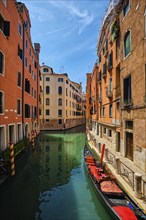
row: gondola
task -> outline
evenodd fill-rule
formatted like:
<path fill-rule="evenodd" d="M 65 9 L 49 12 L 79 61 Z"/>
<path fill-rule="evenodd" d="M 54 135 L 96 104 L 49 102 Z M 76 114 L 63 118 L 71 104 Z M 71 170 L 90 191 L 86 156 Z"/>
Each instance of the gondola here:
<path fill-rule="evenodd" d="M 95 189 L 101 200 L 106 207 L 109 212 L 109 213 L 114 220 L 146 220 L 146 216 L 144 213 L 137 205 L 123 190 L 118 184 L 116 180 L 107 169 L 106 169 L 104 164 L 97 160 L 87 146 L 85 146 L 84 149 L 84 155 L 85 167 L 88 175 Z"/>

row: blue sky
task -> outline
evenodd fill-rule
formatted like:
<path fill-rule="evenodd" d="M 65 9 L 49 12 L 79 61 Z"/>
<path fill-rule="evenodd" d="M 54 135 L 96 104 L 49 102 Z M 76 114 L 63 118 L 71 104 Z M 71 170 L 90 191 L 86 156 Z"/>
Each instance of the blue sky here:
<path fill-rule="evenodd" d="M 31 22 L 31 34 L 33 43 L 40 43 L 41 47 L 40 60 L 40 66 L 43 62 L 47 65 L 53 68 L 54 72 L 59 73 L 68 73 L 69 78 L 73 81 L 83 83 L 83 90 L 85 93 L 86 79 L 86 73 L 92 71 L 95 62 L 97 58 L 96 51 L 96 47 L 97 43 L 98 35 L 105 12 L 109 4 L 110 0 L 91 0 L 87 1 L 81 0 L 73 0 L 75 1 L 68 0 L 64 1 L 60 0 L 55 1 L 45 0 L 21 0 L 25 4 L 29 11 Z"/>

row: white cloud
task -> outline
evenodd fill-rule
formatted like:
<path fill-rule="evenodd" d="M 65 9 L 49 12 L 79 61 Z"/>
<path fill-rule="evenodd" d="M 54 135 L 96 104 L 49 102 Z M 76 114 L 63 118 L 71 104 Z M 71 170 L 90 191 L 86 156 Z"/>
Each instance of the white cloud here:
<path fill-rule="evenodd" d="M 76 20 L 78 25 L 77 24 L 78 30 L 78 34 L 81 34 L 82 32 L 86 27 L 87 26 L 91 24 L 94 19 L 94 15 L 92 14 L 90 15 L 87 9 L 83 10 L 77 7 L 77 4 L 75 7 L 75 5 L 72 1 L 68 2 L 60 1 L 49 1 L 48 3 L 62 10 L 67 10 L 65 11 L 69 12 L 67 13 L 73 17 L 71 18 Z"/>
<path fill-rule="evenodd" d="M 35 6 L 34 7 L 31 3 L 29 6 L 29 12 L 32 19 L 35 19 L 39 21 L 39 22 L 43 22 L 53 20 L 54 18 L 54 16 L 52 12 L 43 8 Z"/>

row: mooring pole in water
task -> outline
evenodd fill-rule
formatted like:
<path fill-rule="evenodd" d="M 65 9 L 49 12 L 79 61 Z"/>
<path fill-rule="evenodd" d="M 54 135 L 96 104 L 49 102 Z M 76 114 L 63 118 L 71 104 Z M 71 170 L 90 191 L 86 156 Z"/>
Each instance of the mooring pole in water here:
<path fill-rule="evenodd" d="M 100 162 L 102 165 L 104 154 L 105 148 L 105 144 L 102 145 L 102 150 L 101 155 Z"/>
<path fill-rule="evenodd" d="M 34 149 L 35 148 L 34 141 L 34 131 L 32 129 L 31 136 L 31 140 L 32 148 Z"/>
<path fill-rule="evenodd" d="M 15 174 L 15 170 L 14 157 L 14 146 L 12 142 L 10 142 L 10 156 L 11 170 L 11 176 L 14 176 Z"/>

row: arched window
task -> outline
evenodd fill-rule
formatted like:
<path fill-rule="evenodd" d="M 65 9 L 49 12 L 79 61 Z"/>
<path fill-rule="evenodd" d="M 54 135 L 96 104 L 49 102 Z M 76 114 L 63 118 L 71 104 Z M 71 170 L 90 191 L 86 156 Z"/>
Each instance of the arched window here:
<path fill-rule="evenodd" d="M 60 85 L 58 88 L 58 94 L 61 95 L 62 93 L 62 87 Z"/>
<path fill-rule="evenodd" d="M 46 98 L 46 105 L 50 105 L 50 99 L 48 98 Z"/>
<path fill-rule="evenodd" d="M 131 36 L 130 31 L 127 31 L 127 32 L 124 39 L 124 52 L 125 58 L 131 51 Z"/>
<path fill-rule="evenodd" d="M 49 94 L 50 92 L 50 87 L 48 86 L 46 86 L 46 94 Z"/>
<path fill-rule="evenodd" d="M 58 100 L 58 105 L 61 106 L 62 106 L 62 99 L 60 97 Z"/>
<path fill-rule="evenodd" d="M 130 5 L 129 0 L 127 0 L 127 1 L 123 9 L 124 16 L 126 16 L 128 12 L 130 9 Z"/>

